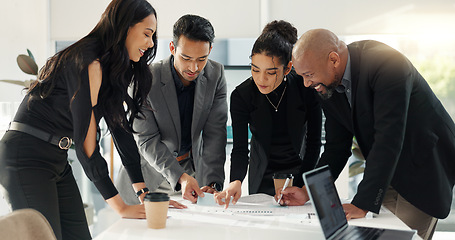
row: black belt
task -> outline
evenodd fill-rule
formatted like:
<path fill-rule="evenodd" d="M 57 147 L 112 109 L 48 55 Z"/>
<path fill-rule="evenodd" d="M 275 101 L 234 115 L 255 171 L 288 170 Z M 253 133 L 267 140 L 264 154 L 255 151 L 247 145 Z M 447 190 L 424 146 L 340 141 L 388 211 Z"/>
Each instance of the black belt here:
<path fill-rule="evenodd" d="M 50 143 L 57 146 L 61 149 L 66 150 L 70 148 L 73 142 L 72 138 L 66 137 L 58 137 L 44 131 L 23 123 L 15 122 L 11 122 L 9 128 L 9 130 L 19 131 L 33 136 L 42 140 Z"/>

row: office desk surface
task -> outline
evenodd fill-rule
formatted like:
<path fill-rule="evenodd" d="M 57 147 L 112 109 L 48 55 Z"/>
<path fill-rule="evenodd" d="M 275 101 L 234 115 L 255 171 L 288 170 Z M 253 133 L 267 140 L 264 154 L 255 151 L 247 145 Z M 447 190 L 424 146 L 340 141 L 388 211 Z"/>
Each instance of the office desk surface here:
<path fill-rule="evenodd" d="M 229 213 L 223 212 L 223 207 L 204 207 L 177 199 L 175 199 L 187 205 L 188 209 L 183 210 L 169 209 L 166 228 L 157 230 L 147 228 L 147 224 L 145 219 L 120 219 L 106 230 L 98 235 L 94 240 L 137 239 L 171 239 L 226 240 L 236 239 L 234 240 L 255 239 L 267 240 L 286 239 L 324 239 L 324 237 L 318 221 L 315 217 L 308 218 L 307 211 L 312 211 L 309 205 L 298 207 L 288 207 L 283 213 L 282 209 L 278 209 L 272 214 L 249 214 Z M 368 219 L 355 219 L 348 222 L 352 225 L 398 229 L 409 229 L 406 225 L 390 212 L 384 210 L 381 214 Z M 414 239 L 420 239 L 418 236 Z"/>

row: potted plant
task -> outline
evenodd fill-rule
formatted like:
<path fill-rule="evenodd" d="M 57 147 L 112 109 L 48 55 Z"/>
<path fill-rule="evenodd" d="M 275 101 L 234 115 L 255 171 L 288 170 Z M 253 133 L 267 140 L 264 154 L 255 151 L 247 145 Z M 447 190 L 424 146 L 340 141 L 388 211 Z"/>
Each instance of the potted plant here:
<path fill-rule="evenodd" d="M 31 83 L 37 80 L 38 71 L 38 67 L 36 63 L 35 59 L 33 55 L 29 49 L 27 49 L 27 51 L 28 55 L 22 54 L 18 55 L 17 59 L 17 63 L 19 67 L 24 73 L 35 76 L 35 79 L 25 80 L 26 81 L 4 79 L 0 80 L 1 82 L 5 82 L 23 86 L 26 88 L 30 87 Z"/>

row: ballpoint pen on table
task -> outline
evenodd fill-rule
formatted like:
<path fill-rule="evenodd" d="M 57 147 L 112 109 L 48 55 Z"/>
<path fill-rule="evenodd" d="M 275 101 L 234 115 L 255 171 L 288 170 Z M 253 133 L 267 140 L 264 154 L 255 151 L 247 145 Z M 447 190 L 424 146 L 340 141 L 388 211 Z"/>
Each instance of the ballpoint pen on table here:
<path fill-rule="evenodd" d="M 290 178 L 286 178 L 286 180 L 282 189 L 282 191 L 286 189 L 290 181 Z M 277 202 L 279 204 L 283 196 L 282 192 L 280 196 L 280 197 Z"/>

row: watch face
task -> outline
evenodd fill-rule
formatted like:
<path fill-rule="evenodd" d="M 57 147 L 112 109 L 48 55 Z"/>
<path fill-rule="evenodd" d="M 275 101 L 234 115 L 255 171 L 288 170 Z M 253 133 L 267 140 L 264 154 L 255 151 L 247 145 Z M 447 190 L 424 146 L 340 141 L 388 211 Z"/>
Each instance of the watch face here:
<path fill-rule="evenodd" d="M 213 183 L 212 187 L 217 191 L 220 192 L 218 191 L 222 191 L 222 187 L 221 184 L 217 183 Z"/>

